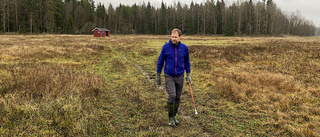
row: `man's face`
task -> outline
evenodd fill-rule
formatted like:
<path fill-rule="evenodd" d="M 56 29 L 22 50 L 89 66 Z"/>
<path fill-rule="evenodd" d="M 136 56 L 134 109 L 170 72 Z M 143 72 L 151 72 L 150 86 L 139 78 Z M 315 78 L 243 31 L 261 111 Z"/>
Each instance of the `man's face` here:
<path fill-rule="evenodd" d="M 178 33 L 179 32 L 173 32 L 171 35 L 171 40 L 172 44 L 178 45 L 179 42 L 181 38 Z"/>

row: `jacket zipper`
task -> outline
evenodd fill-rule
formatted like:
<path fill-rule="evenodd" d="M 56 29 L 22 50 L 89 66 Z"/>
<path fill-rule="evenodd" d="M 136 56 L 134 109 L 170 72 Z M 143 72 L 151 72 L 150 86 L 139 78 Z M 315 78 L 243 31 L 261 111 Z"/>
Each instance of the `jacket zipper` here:
<path fill-rule="evenodd" d="M 177 76 L 177 47 L 175 47 L 175 76 Z"/>

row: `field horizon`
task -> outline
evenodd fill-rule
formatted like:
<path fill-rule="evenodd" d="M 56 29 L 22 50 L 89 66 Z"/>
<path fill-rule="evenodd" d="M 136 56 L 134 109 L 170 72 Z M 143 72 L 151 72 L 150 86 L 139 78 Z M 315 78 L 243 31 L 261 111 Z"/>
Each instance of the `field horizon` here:
<path fill-rule="evenodd" d="M 7 136 L 304 136 L 313 137 L 320 136 L 320 37 L 236 37 L 183 35 L 181 41 L 189 47 L 191 66 L 192 88 L 196 106 L 199 114 L 195 116 L 189 88 L 185 82 L 178 114 L 179 126 L 172 128 L 168 125 L 168 118 L 166 102 L 166 92 L 164 88 L 164 77 L 162 72 L 162 86 L 158 86 L 155 81 L 157 60 L 162 48 L 163 44 L 169 41 L 170 35 L 111 35 L 110 37 L 96 38 L 91 35 L 0 35 L 0 107 L 0 136 Z"/>

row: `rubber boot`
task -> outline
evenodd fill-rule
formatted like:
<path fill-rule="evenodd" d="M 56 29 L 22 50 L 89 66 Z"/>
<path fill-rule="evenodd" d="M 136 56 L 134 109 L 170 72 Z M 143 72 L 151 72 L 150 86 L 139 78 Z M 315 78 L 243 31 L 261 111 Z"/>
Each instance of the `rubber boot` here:
<path fill-rule="evenodd" d="M 177 120 L 176 115 L 178 111 L 179 103 L 174 103 L 174 119 L 175 125 L 179 125 L 179 121 Z"/>
<path fill-rule="evenodd" d="M 169 121 L 169 125 L 172 127 L 176 126 L 175 125 L 174 116 L 174 104 L 167 103 L 169 104 L 167 104 L 168 108 Z"/>

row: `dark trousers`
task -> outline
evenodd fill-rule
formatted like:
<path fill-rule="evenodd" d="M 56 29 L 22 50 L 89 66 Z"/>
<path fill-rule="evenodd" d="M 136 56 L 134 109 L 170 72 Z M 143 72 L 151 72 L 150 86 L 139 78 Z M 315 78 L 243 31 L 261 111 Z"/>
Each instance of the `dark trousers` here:
<path fill-rule="evenodd" d="M 181 75 L 177 77 L 173 77 L 169 75 L 165 74 L 164 75 L 165 77 L 166 89 L 168 93 L 168 102 L 166 102 L 171 104 L 176 103 L 180 103 L 180 99 L 183 87 L 183 82 L 184 74 Z"/>

